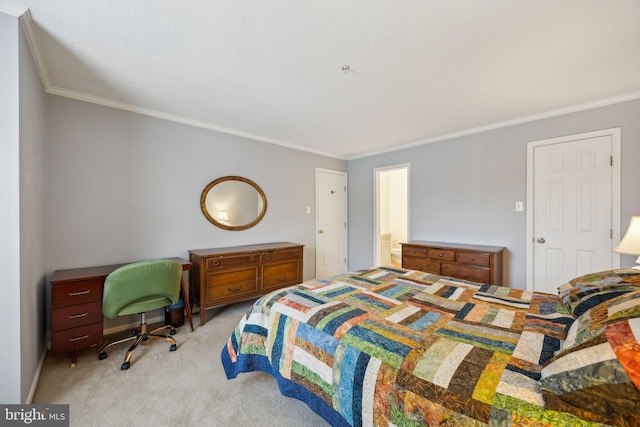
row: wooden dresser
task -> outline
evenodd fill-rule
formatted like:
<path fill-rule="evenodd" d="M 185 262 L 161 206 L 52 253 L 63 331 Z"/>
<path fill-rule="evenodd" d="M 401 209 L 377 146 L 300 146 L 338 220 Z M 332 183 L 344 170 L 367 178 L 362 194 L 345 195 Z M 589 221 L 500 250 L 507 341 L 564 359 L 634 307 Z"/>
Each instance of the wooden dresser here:
<path fill-rule="evenodd" d="M 417 241 L 402 243 L 402 267 L 440 275 L 453 277 L 476 282 L 497 285 L 502 285 L 502 268 L 504 247 L 479 245 L 445 243 L 441 242 Z"/>
<path fill-rule="evenodd" d="M 72 352 L 103 342 L 103 333 L 102 295 L 104 278 L 100 277 L 75 277 L 73 270 L 55 271 L 52 281 L 51 320 L 51 353 L 56 354 Z"/>
<path fill-rule="evenodd" d="M 195 250 L 189 250 L 192 265 L 190 276 L 190 300 L 200 307 L 200 325 L 205 323 L 205 309 L 258 297 L 276 289 L 301 283 L 303 279 L 303 245 L 285 242 Z"/>

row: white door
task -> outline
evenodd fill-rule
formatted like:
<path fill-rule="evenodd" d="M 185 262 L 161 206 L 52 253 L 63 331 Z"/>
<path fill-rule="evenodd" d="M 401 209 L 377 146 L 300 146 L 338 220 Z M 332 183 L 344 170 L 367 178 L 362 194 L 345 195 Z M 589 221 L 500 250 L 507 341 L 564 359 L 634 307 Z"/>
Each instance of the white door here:
<path fill-rule="evenodd" d="M 529 147 L 532 158 L 532 204 L 530 212 L 534 216 L 530 246 L 533 254 L 532 279 L 532 290 L 557 294 L 558 286 L 575 277 L 589 273 L 613 268 L 615 256 L 612 251 L 614 230 L 614 216 L 619 216 L 614 210 L 614 151 L 613 136 L 609 134 L 590 133 L 564 138 L 533 143 Z"/>
<path fill-rule="evenodd" d="M 347 271 L 347 173 L 320 169 L 316 169 L 316 278 L 321 279 L 346 273 Z"/>

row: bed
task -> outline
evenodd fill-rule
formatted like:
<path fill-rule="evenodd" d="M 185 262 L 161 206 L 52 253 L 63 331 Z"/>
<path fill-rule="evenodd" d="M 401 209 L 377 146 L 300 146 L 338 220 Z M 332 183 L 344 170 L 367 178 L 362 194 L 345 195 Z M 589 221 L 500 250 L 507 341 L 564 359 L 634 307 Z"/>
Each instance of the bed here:
<path fill-rule="evenodd" d="M 487 285 L 410 270 L 391 268 L 374 268 L 323 280 L 312 280 L 265 295 L 257 300 L 236 326 L 220 356 L 229 380 L 244 372 L 265 371 L 275 376 L 281 393 L 301 400 L 333 426 L 495 425 L 514 426 L 640 425 L 640 270 L 611 270 L 580 277 L 560 286 L 559 296 L 503 287 Z"/>

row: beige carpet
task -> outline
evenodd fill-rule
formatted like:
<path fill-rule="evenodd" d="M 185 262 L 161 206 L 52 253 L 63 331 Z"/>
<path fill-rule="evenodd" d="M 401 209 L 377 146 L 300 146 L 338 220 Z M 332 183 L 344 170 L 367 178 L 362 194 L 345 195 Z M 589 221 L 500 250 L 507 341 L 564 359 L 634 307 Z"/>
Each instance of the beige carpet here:
<path fill-rule="evenodd" d="M 252 303 L 245 302 L 208 311 L 205 326 L 199 327 L 199 316 L 194 315 L 195 332 L 191 332 L 187 319 L 174 337 L 179 342 L 177 351 L 169 353 L 169 342 L 154 339 L 149 345 L 137 347 L 128 371 L 119 370 L 128 344 L 113 347 L 107 359 L 98 361 L 96 347 L 83 350 L 75 368 L 69 368 L 70 356 L 47 354 L 33 404 L 61 403 L 70 404 L 70 426 L 231 426 L 328 426 L 326 422 L 299 400 L 281 396 L 275 379 L 271 375 L 260 372 L 239 374 L 235 379 L 227 380 L 220 359 L 220 353 L 235 325 Z"/>

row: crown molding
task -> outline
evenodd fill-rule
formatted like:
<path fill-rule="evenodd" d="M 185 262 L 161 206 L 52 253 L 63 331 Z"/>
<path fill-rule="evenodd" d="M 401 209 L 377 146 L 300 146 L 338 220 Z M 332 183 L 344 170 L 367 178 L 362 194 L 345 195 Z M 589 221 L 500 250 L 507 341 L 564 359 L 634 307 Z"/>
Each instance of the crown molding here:
<path fill-rule="evenodd" d="M 640 91 L 609 98 L 608 98 L 564 108 L 522 117 L 510 120 L 468 129 L 462 131 L 446 134 L 431 138 L 424 139 L 392 147 L 387 149 L 369 152 L 347 158 L 348 161 L 401 150 L 414 147 L 436 142 L 470 135 L 515 125 L 563 115 L 596 108 L 638 99 L 640 99 Z"/>
<path fill-rule="evenodd" d="M 249 139 L 281 146 L 288 148 L 343 160 L 345 159 L 337 156 L 333 153 L 326 152 L 270 138 L 257 134 L 246 132 L 209 123 L 151 109 L 135 105 L 108 99 L 62 88 L 54 86 L 48 86 L 47 93 L 117 109 L 124 110 L 148 116 L 179 123 L 195 127 L 202 128 Z"/>
<path fill-rule="evenodd" d="M 45 92 L 49 92 L 51 85 L 51 81 L 43 54 L 36 33 L 35 25 L 31 16 L 30 10 L 27 9 L 25 13 L 20 16 L 20 22 L 28 45 L 31 52 L 39 75 L 43 84 Z"/>
<path fill-rule="evenodd" d="M 0 12 L 11 16 L 18 17 L 22 16 L 25 12 L 29 11 L 27 7 L 21 4 L 8 0 L 0 0 Z"/>
<path fill-rule="evenodd" d="M 272 144 L 310 153 L 348 161 L 397 151 L 436 142 L 475 134 L 515 125 L 610 105 L 633 100 L 640 99 L 640 91 L 541 113 L 535 114 L 460 131 L 415 141 L 381 150 L 373 151 L 347 157 L 324 151 L 318 150 L 252 133 L 242 131 L 151 109 L 62 88 L 53 85 L 48 70 L 36 33 L 36 26 L 27 7 L 9 0 L 0 0 L 0 12 L 19 18 L 24 33 L 46 93 L 132 112 L 196 127 Z"/>

